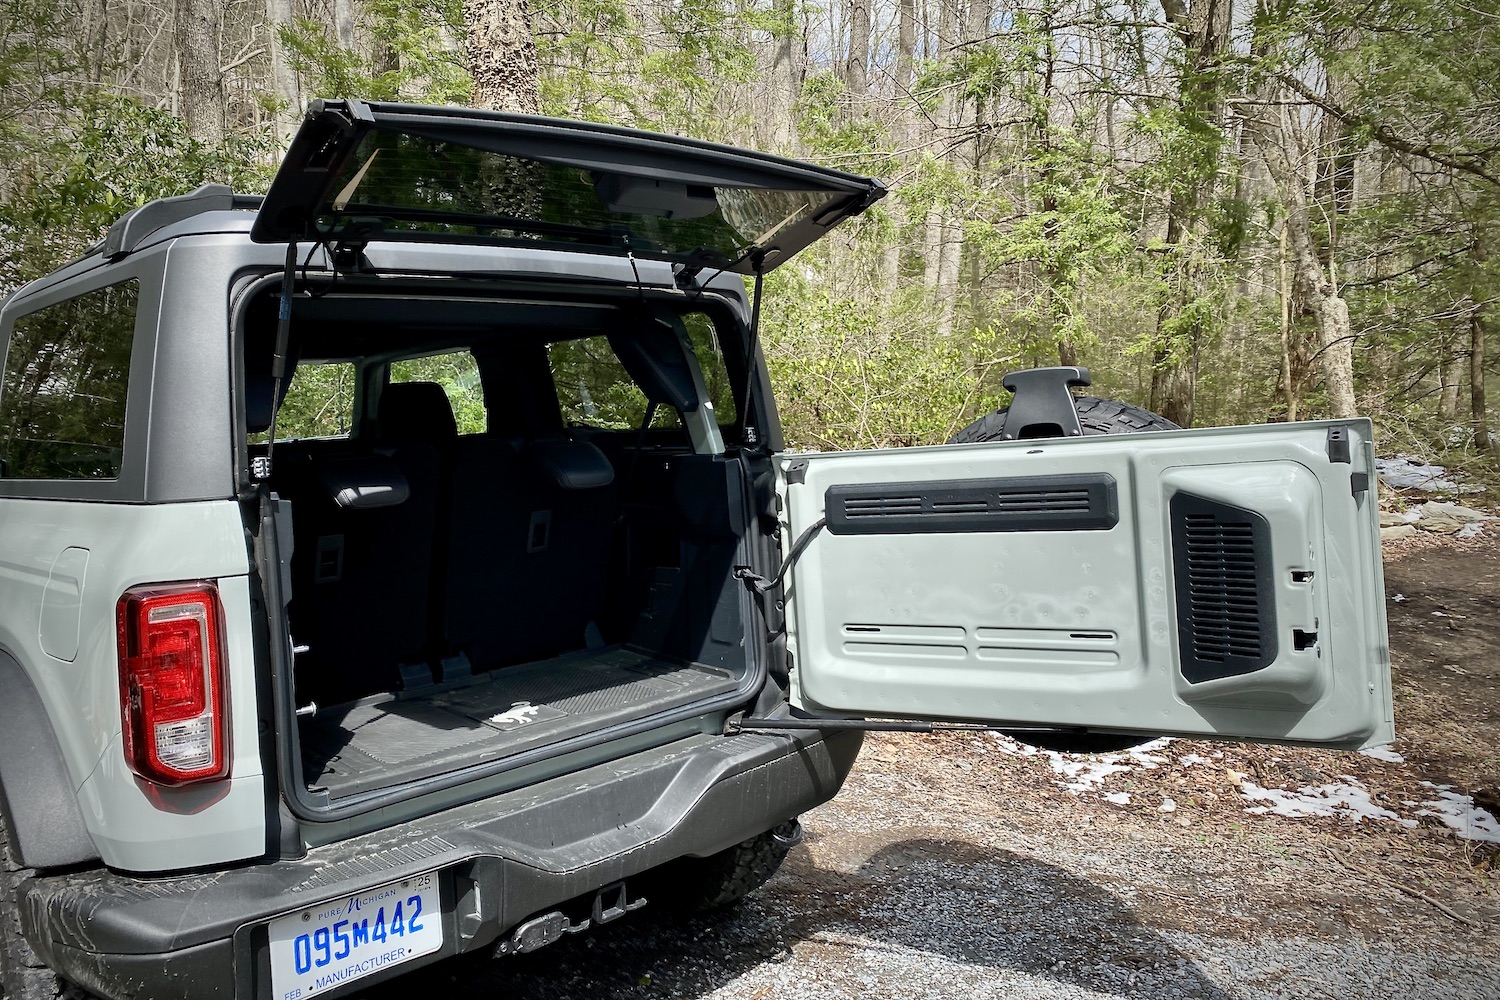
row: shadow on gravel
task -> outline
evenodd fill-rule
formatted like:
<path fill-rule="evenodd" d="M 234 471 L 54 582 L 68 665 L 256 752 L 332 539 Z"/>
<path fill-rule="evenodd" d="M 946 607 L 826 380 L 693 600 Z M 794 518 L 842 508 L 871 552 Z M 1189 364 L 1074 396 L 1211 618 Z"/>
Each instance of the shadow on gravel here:
<path fill-rule="evenodd" d="M 497 960 L 469 955 L 372 988 L 364 995 L 374 1000 L 447 995 L 504 996 L 509 1000 L 704 997 L 761 965 L 785 963 L 798 945 L 797 968 L 754 978 L 736 993 L 746 997 L 839 996 L 961 997 L 972 993 L 959 979 L 977 973 L 982 981 L 1009 971 L 1012 982 L 1030 977 L 1058 986 L 1080 988 L 1105 994 L 1229 1000 L 1229 996 L 1155 931 L 1139 923 L 1128 905 L 1095 884 L 1021 856 L 960 841 L 916 839 L 888 844 L 851 873 L 815 867 L 806 849 L 795 850 L 778 876 L 739 906 L 710 916 L 682 917 L 646 909 L 603 928 L 567 939 L 533 954 Z M 846 970 L 851 976 L 846 990 L 835 980 Z"/>

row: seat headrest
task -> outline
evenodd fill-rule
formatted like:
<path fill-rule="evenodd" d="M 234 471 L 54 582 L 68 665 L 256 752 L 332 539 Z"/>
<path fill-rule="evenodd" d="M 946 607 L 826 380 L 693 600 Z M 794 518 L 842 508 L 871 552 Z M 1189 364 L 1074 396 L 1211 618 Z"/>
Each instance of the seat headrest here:
<path fill-rule="evenodd" d="M 378 413 L 378 439 L 384 443 L 440 442 L 457 436 L 455 416 L 450 401 L 439 383 L 424 381 L 388 384 L 381 394 Z"/>
<path fill-rule="evenodd" d="M 614 468 L 604 453 L 592 443 L 562 439 L 534 441 L 526 449 L 528 456 L 563 489 L 572 490 L 594 489 L 610 485 L 614 478 Z"/>

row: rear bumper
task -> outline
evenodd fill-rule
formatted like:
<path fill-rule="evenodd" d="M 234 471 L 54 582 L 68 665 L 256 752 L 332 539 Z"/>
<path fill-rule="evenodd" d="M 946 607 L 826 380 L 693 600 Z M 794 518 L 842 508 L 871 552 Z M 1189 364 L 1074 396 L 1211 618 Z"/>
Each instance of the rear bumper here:
<path fill-rule="evenodd" d="M 711 854 L 752 837 L 835 796 L 853 764 L 863 737 L 857 732 L 700 736 L 308 852 L 305 859 L 256 865 L 210 874 L 148 880 L 100 871 L 34 878 L 21 888 L 22 927 L 42 958 L 64 976 L 111 1000 L 222 997 L 270 999 L 267 920 L 410 877 L 436 872 L 443 900 L 444 944 L 438 952 L 318 995 L 332 997 L 452 955 L 485 947 L 529 916 L 682 856 Z"/>

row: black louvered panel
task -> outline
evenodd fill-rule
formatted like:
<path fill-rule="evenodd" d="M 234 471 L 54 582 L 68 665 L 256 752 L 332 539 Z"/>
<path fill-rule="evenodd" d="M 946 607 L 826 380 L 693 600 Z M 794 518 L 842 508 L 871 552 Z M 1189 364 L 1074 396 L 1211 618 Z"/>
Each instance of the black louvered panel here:
<path fill-rule="evenodd" d="M 1178 494 L 1172 499 L 1173 551 L 1181 667 L 1184 677 L 1194 683 L 1252 672 L 1270 664 L 1276 657 L 1275 601 L 1269 525 L 1258 513 L 1192 495 Z"/>
<path fill-rule="evenodd" d="M 1090 492 L 1085 489 L 1063 489 L 1048 493 L 1040 493 L 1030 492 L 997 496 L 997 504 L 1000 509 L 1016 512 L 1054 512 L 1088 510 L 1091 502 Z"/>
<path fill-rule="evenodd" d="M 831 534 L 891 534 L 914 533 L 1095 530 L 1110 529 L 1119 521 L 1115 480 L 1106 473 L 1097 474 L 832 486 L 824 494 L 828 528 Z"/>
<path fill-rule="evenodd" d="M 881 516 L 893 514 L 919 514 L 923 512 L 922 497 L 851 497 L 846 499 L 844 509 L 847 517 L 860 517 Z"/>

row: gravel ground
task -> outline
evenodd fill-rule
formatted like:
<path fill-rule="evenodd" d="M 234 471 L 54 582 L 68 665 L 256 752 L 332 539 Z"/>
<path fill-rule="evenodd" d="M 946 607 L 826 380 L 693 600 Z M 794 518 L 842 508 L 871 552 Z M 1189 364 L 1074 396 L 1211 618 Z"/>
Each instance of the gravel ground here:
<path fill-rule="evenodd" d="M 1239 830 L 1211 831 L 1062 792 L 1039 803 L 999 803 L 974 783 L 961 746 L 935 747 L 930 740 L 884 736 L 870 741 L 867 758 L 838 799 L 804 818 L 807 836 L 777 877 L 745 903 L 714 918 L 677 919 L 647 910 L 592 934 L 572 938 L 532 955 L 498 961 L 470 959 L 383 988 L 380 996 L 409 996 L 414 981 L 428 977 L 446 993 L 533 998 L 689 997 L 716 1000 L 825 1000 L 857 996 L 924 998 L 1256 998 L 1349 997 L 1494 998 L 1500 994 L 1500 956 L 1482 931 L 1500 912 L 1489 884 L 1468 911 L 1477 928 L 1455 921 L 1419 899 L 1349 874 L 1324 853 L 1342 827 L 1306 821 L 1255 819 Z"/>
<path fill-rule="evenodd" d="M 474 957 L 441 964 L 369 990 L 370 997 L 406 1000 L 415 993 L 546 1000 L 674 997 L 719 1000 L 818 1000 L 849 997 L 1042 998 L 1500 998 L 1500 847 L 1471 823 L 1467 840 L 1427 809 L 1441 787 L 1493 804 L 1500 730 L 1500 632 L 1492 624 L 1500 599 L 1500 548 L 1492 541 L 1476 545 L 1411 545 L 1387 569 L 1392 635 L 1400 737 L 1392 752 L 1377 756 L 1169 741 L 1103 760 L 1030 753 L 1000 736 L 870 736 L 854 774 L 837 799 L 803 818 L 807 836 L 774 879 L 739 907 L 690 920 L 645 910 L 530 955 L 498 960 Z M 1246 813 L 1271 789 L 1297 802 L 1331 785 L 1359 790 L 1359 803 L 1308 816 Z"/>

